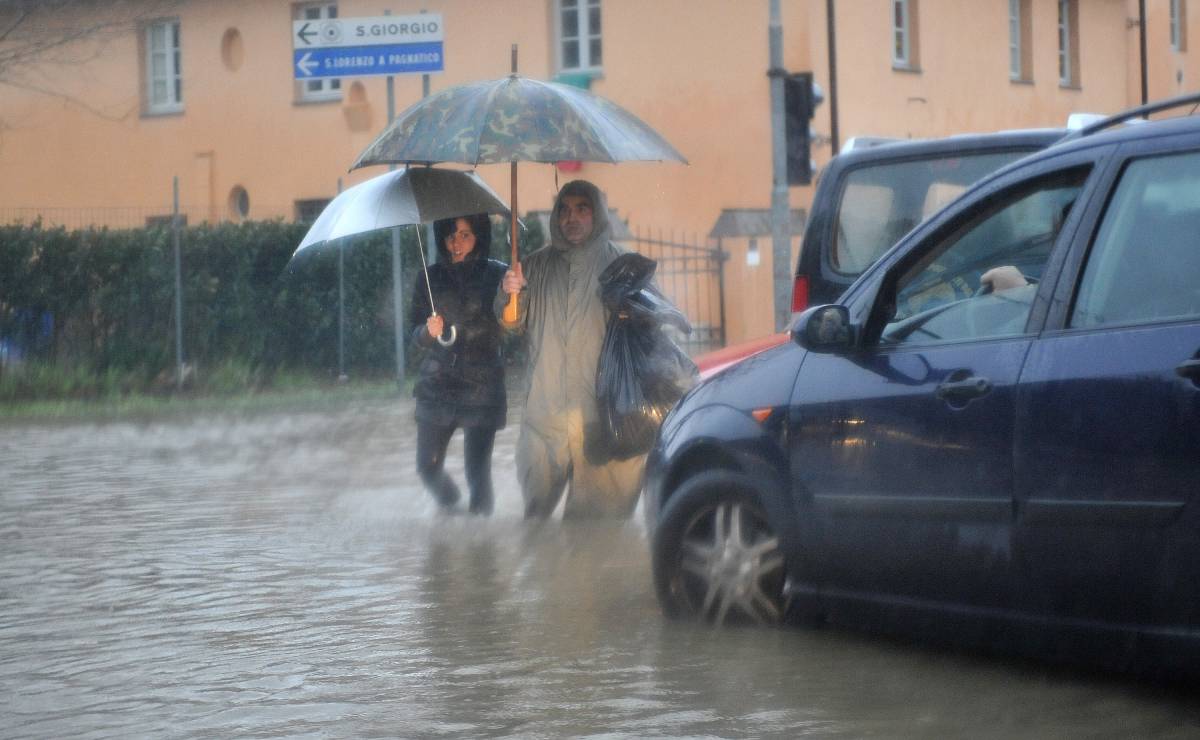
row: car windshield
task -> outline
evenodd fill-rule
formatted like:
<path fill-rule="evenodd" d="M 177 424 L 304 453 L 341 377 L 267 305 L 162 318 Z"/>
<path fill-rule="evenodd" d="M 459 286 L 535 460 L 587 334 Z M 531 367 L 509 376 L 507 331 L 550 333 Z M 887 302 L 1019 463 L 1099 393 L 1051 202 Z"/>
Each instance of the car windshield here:
<path fill-rule="evenodd" d="M 1027 150 L 970 155 L 947 154 L 932 158 L 866 166 L 849 172 L 841 200 L 830 258 L 833 269 L 842 274 L 857 275 L 878 259 L 883 253 L 916 225 L 948 203 L 973 183 L 993 171 L 1025 155 Z"/>

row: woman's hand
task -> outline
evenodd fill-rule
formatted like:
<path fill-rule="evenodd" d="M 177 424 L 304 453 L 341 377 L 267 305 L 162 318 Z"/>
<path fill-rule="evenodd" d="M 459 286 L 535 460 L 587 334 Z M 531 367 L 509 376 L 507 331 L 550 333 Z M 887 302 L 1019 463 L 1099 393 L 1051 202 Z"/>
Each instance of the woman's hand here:
<path fill-rule="evenodd" d="M 426 329 L 430 336 L 434 338 L 438 338 L 442 335 L 444 328 L 444 322 L 441 316 L 434 313 L 426 320 Z"/>
<path fill-rule="evenodd" d="M 504 292 L 511 295 L 519 293 L 526 285 L 526 281 L 523 277 L 521 266 L 518 264 L 515 270 L 509 269 L 505 274 L 502 283 L 502 288 Z"/>

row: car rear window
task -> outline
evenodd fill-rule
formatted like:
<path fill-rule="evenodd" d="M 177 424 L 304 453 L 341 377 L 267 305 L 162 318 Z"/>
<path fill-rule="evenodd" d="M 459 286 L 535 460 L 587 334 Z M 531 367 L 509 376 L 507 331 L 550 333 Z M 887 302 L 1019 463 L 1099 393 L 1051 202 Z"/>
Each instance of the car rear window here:
<path fill-rule="evenodd" d="M 945 156 L 930 159 L 912 160 L 863 166 L 848 173 L 841 199 L 830 258 L 832 269 L 850 277 L 860 274 L 912 228 L 952 200 L 971 184 L 1008 163 L 1028 154 L 1029 149 L 981 154 Z"/>

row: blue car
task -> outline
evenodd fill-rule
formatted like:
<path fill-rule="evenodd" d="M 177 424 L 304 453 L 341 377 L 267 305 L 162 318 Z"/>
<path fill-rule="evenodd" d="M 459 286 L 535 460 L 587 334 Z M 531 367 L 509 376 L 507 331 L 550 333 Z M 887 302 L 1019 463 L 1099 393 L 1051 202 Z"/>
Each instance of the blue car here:
<path fill-rule="evenodd" d="M 1136 120 L 1200 100 L 1195 94 L 1135 109 L 1100 122 L 983 180 L 911 232 L 860 277 L 836 304 L 811 307 L 796 320 L 787 344 L 753 356 L 695 387 L 665 419 L 646 466 L 645 506 L 658 599 L 667 615 L 719 623 L 801 620 L 1131 670 L 1200 675 L 1200 116 Z"/>

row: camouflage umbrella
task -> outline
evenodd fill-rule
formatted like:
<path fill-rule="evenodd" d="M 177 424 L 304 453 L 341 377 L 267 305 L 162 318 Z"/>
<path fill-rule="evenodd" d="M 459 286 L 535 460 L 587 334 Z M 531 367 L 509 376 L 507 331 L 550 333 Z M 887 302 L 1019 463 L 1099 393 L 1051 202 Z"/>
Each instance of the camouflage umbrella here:
<path fill-rule="evenodd" d="M 513 75 L 498 80 L 474 82 L 452 87 L 421 100 L 400 114 L 361 154 L 351 169 L 377 164 L 455 162 L 473 165 L 525 161 L 549 163 L 574 160 L 600 162 L 639 161 L 687 161 L 684 157 L 648 125 L 616 104 L 576 87 Z"/>
<path fill-rule="evenodd" d="M 378 164 L 453 162 L 469 164 L 511 163 L 511 213 L 517 214 L 517 161 L 553 163 L 563 161 L 677 161 L 686 163 L 686 159 L 653 129 L 632 114 L 612 102 L 575 87 L 517 76 L 514 48 L 513 75 L 496 80 L 467 83 L 433 94 L 405 110 L 363 151 L 351 169 Z M 516 220 L 512 218 L 512 264 L 517 264 Z M 505 314 L 505 321 L 516 321 L 515 296 Z"/>

